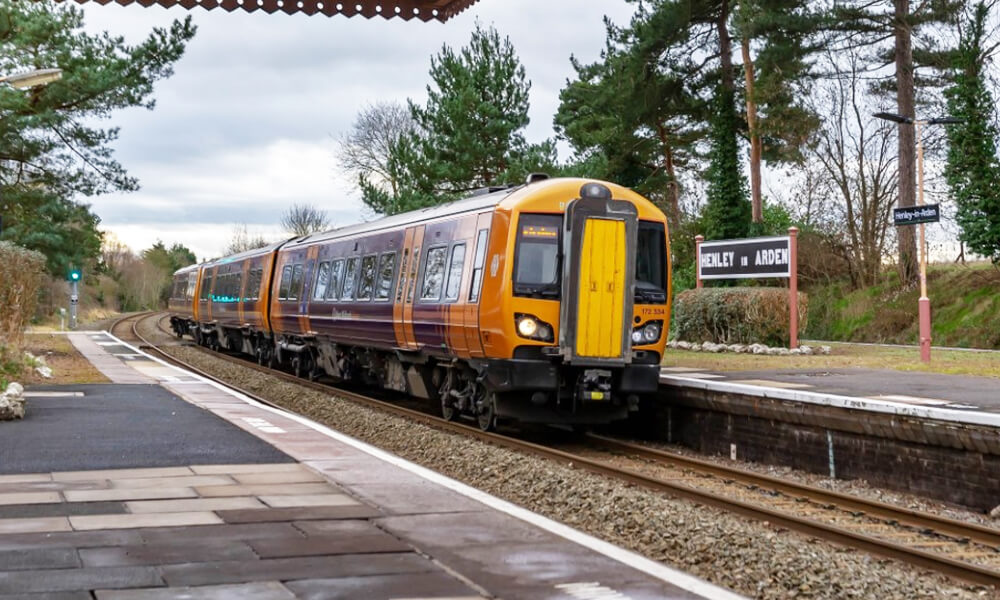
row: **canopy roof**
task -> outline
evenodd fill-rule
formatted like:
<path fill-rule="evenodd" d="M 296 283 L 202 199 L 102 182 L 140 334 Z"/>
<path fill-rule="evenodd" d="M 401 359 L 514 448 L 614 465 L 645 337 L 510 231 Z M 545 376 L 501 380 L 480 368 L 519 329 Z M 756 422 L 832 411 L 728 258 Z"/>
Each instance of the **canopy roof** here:
<path fill-rule="evenodd" d="M 407 20 L 415 18 L 424 21 L 437 20 L 443 22 L 463 11 L 479 0 L 298 0 L 91 0 L 100 4 L 108 4 L 113 1 L 121 5 L 139 4 L 146 7 L 156 5 L 169 8 L 178 5 L 187 9 L 199 7 L 209 10 L 219 7 L 227 11 L 242 10 L 249 12 L 260 10 L 267 13 L 282 12 L 289 14 L 302 13 L 309 15 L 320 14 L 328 16 L 343 15 L 348 17 L 359 15 L 369 18 L 381 16 L 387 19 L 397 17 Z M 75 0 L 80 4 L 89 0 Z"/>

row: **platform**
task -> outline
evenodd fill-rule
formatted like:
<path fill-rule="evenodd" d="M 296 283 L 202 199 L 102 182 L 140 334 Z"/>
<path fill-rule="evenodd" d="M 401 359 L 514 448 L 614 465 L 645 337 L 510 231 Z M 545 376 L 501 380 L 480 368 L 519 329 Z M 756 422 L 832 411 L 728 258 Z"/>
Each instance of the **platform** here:
<path fill-rule="evenodd" d="M 738 598 L 729 592 L 536 515 L 303 418 L 259 404 L 239 394 L 151 358 L 105 333 L 70 334 L 72 343 L 116 384 L 31 387 L 26 419 L 0 425 L 0 598 L 133 600 L 178 598 L 233 599 L 347 598 L 382 599 L 594 599 Z"/>
<path fill-rule="evenodd" d="M 952 422 L 1000 428 L 1000 379 L 995 378 L 903 371 L 854 368 L 826 369 L 794 369 L 739 371 L 715 371 L 684 367 L 662 367 L 661 383 L 721 392 L 734 392 L 774 399 Z"/>

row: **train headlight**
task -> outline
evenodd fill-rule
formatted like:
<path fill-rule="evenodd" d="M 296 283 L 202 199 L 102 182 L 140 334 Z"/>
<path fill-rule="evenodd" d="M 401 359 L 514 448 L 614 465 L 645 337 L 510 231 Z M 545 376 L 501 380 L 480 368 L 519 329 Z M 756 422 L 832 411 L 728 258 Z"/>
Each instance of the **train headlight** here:
<path fill-rule="evenodd" d="M 633 329 L 631 337 L 633 345 L 643 345 L 655 343 L 659 340 L 662 333 L 662 321 L 651 321 L 642 326 Z"/>
<path fill-rule="evenodd" d="M 545 342 L 552 342 L 554 339 L 554 328 L 549 324 L 539 319 L 533 315 L 519 313 L 515 315 L 515 321 L 517 333 L 520 337 Z"/>
<path fill-rule="evenodd" d="M 522 317 L 517 323 L 518 333 L 523 337 L 530 338 L 534 336 L 538 329 L 538 323 L 534 318 L 528 317 Z"/>

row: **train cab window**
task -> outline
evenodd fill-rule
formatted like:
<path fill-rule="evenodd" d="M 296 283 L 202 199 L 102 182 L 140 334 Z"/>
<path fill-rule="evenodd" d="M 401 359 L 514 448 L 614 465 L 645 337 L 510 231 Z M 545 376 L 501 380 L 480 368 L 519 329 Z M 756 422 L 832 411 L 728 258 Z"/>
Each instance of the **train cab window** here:
<path fill-rule="evenodd" d="M 291 284 L 288 299 L 291 300 L 296 300 L 300 298 L 302 294 L 301 295 L 303 284 L 303 264 L 295 264 L 292 271 Z"/>
<path fill-rule="evenodd" d="M 292 265 L 283 266 L 279 289 L 278 299 L 283 300 L 288 299 L 292 276 Z"/>
<path fill-rule="evenodd" d="M 424 270 L 424 277 L 420 299 L 423 301 L 440 300 L 441 296 L 447 252 L 447 247 L 436 247 L 428 250 Z"/>
<path fill-rule="evenodd" d="M 480 229 L 477 236 L 476 251 L 473 267 L 472 280 L 469 293 L 469 299 L 472 303 L 478 301 L 481 289 L 487 248 L 488 235 L 489 231 L 486 229 Z"/>
<path fill-rule="evenodd" d="M 375 300 L 388 300 L 391 296 L 396 255 L 394 251 L 382 255 L 379 260 L 378 271 L 378 278 L 375 293 Z"/>
<path fill-rule="evenodd" d="M 360 259 L 357 257 L 348 258 L 343 288 L 340 298 L 343 300 L 352 300 L 354 297 L 354 291 L 355 291 Z"/>
<path fill-rule="evenodd" d="M 197 271 L 192 271 L 188 276 L 187 289 L 186 294 L 183 296 L 188 299 L 192 299 L 194 295 L 197 284 Z"/>
<path fill-rule="evenodd" d="M 455 244 L 452 249 L 451 258 L 448 271 L 447 282 L 445 289 L 445 299 L 451 301 L 458 299 L 460 292 L 463 267 L 464 267 L 465 249 L 466 243 Z"/>
<path fill-rule="evenodd" d="M 420 247 L 414 248 L 414 250 L 410 268 L 409 281 L 407 293 L 407 303 L 411 303 L 415 294 L 416 280 L 420 259 Z"/>
<path fill-rule="evenodd" d="M 344 267 L 345 260 L 339 259 L 332 263 L 330 279 L 330 284 L 327 291 L 326 300 L 335 300 L 339 297 L 338 293 L 340 289 L 343 279 Z"/>
<path fill-rule="evenodd" d="M 363 258 L 361 268 L 360 280 L 357 297 L 358 300 L 372 300 L 375 285 L 377 257 L 376 255 L 371 255 Z"/>
<path fill-rule="evenodd" d="M 635 292 L 635 304 L 665 304 L 667 300 L 666 281 L 666 238 L 664 224 L 645 221 L 640 221 L 638 231 L 636 253 Z"/>
<path fill-rule="evenodd" d="M 544 298 L 558 298 L 560 294 L 560 233 L 563 221 L 562 215 L 537 214 L 522 214 L 519 220 L 515 253 L 514 278 L 514 295 Z"/>
<path fill-rule="evenodd" d="M 407 280 L 407 269 L 408 265 L 409 249 L 405 249 L 404 248 L 399 273 L 399 284 L 397 288 L 396 298 L 395 302 L 400 303 L 402 302 Z"/>
<path fill-rule="evenodd" d="M 329 285 L 330 275 L 330 262 L 321 262 L 317 270 L 317 274 L 313 289 L 313 300 L 323 300 L 326 296 Z"/>

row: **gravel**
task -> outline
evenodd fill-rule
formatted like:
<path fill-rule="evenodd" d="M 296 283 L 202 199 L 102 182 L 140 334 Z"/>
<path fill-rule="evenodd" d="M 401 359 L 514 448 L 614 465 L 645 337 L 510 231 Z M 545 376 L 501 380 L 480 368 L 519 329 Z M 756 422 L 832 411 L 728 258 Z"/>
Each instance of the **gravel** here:
<path fill-rule="evenodd" d="M 438 430 L 269 377 L 257 371 L 209 355 L 194 347 L 174 346 L 167 349 L 172 354 L 288 408 L 335 429 L 580 530 L 748 596 L 765 599 L 792 598 L 842 599 L 993 598 L 995 590 L 965 584 L 918 568 L 841 547 L 705 506 L 667 497 L 609 479 Z"/>

